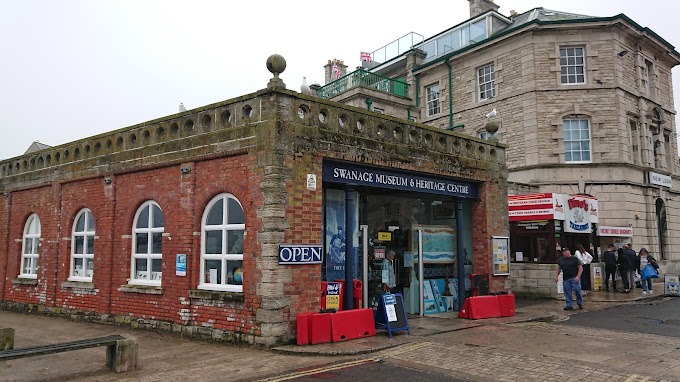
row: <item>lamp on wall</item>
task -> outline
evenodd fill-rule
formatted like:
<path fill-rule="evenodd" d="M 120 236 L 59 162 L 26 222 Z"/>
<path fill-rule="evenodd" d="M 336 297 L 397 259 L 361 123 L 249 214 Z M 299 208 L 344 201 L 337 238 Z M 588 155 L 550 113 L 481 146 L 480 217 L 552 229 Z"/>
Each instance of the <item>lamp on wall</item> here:
<path fill-rule="evenodd" d="M 621 57 L 625 56 L 628 52 L 627 50 L 623 50 L 619 52 L 618 55 L 620 57 Z"/>
<path fill-rule="evenodd" d="M 107 176 L 104 180 L 104 182 L 106 185 L 110 185 L 112 182 L 112 178 L 108 177 Z"/>

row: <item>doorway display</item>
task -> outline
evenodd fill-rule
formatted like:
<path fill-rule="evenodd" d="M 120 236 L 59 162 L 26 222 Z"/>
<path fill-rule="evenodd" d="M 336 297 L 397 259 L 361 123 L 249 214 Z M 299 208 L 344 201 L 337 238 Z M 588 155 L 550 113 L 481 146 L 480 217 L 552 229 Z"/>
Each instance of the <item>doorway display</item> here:
<path fill-rule="evenodd" d="M 355 246 L 347 245 L 341 237 L 345 235 L 345 190 L 326 188 L 324 193 L 325 261 L 322 277 L 326 282 L 344 278 L 344 256 L 346 252 L 354 250 L 356 254 L 356 279 L 363 279 L 363 252 L 367 251 L 367 283 L 362 286 L 367 289 L 368 306 L 375 308 L 380 300 L 380 295 L 386 292 L 403 294 L 405 307 L 408 313 L 418 313 L 419 298 L 417 268 L 419 259 L 417 231 L 423 229 L 426 286 L 432 291 L 432 312 L 443 312 L 452 310 L 456 296 L 449 286 L 457 278 L 456 263 L 456 233 L 457 229 L 454 208 L 456 201 L 455 197 L 370 187 L 357 187 L 355 197 L 358 221 L 351 225 L 357 228 Z M 461 228 L 463 235 L 463 255 L 466 275 L 472 271 L 472 224 L 464 224 Z M 463 214 L 465 223 L 471 221 L 471 201 L 463 200 Z M 387 267 L 391 267 L 391 272 L 386 272 Z M 435 288 L 430 280 L 435 280 Z"/>

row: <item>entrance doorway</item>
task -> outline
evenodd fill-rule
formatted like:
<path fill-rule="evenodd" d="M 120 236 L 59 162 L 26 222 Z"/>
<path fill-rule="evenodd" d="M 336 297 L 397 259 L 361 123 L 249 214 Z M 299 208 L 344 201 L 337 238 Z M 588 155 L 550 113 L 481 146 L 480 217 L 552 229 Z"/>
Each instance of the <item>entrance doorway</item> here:
<path fill-rule="evenodd" d="M 351 266 L 353 278 L 364 281 L 362 292 L 362 306 L 376 308 L 382 292 L 403 293 L 406 312 L 413 314 L 420 313 L 418 266 L 420 259 L 418 252 L 418 231 L 424 232 L 424 297 L 427 302 L 424 312 L 428 314 L 457 309 L 457 259 L 457 229 L 461 230 L 463 251 L 461 255 L 466 282 L 465 290 L 470 290 L 468 274 L 472 272 L 472 242 L 471 201 L 450 196 L 372 187 L 353 187 L 353 197 L 348 199 L 343 185 L 332 186 L 324 184 L 324 233 L 325 257 L 322 273 L 323 281 L 345 280 L 346 259 L 354 262 Z M 463 224 L 456 224 L 455 207 L 459 200 L 463 204 Z"/>

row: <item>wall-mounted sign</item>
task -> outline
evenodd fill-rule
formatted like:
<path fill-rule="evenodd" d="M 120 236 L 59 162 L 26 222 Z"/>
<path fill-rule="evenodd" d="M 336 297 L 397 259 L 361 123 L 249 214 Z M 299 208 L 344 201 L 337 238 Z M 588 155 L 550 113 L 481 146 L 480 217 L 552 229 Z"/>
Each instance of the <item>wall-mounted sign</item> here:
<path fill-rule="evenodd" d="M 669 176 L 660 174 L 653 172 L 649 171 L 649 183 L 652 184 L 658 185 L 670 188 L 672 188 L 672 178 Z"/>
<path fill-rule="evenodd" d="M 625 237 L 633 237 L 633 228 L 627 227 L 617 227 L 601 226 L 598 227 L 597 236 L 602 236 Z"/>
<path fill-rule="evenodd" d="M 599 223 L 598 210 L 598 204 L 596 199 L 591 197 L 580 195 L 573 195 L 568 198 L 566 202 L 566 215 L 564 231 L 572 233 L 592 233 L 592 228 L 591 223 Z"/>
<path fill-rule="evenodd" d="M 314 174 L 307 174 L 307 190 L 316 190 L 317 186 L 316 175 Z"/>
<path fill-rule="evenodd" d="M 323 161 L 323 181 L 351 184 L 393 189 L 412 191 L 472 198 L 476 198 L 478 194 L 477 184 L 447 178 L 398 171 L 386 168 L 381 168 L 345 162 L 331 161 Z"/>
<path fill-rule="evenodd" d="M 493 272 L 494 275 L 509 275 L 509 237 L 492 236 L 492 241 Z"/>
<path fill-rule="evenodd" d="M 298 245 L 288 244 L 286 245 L 279 245 L 278 258 L 279 264 L 322 264 L 323 250 L 322 245 Z"/>
<path fill-rule="evenodd" d="M 391 232 L 378 232 L 378 240 L 381 241 L 391 241 Z"/>
<path fill-rule="evenodd" d="M 384 247 L 378 248 L 376 247 L 374 250 L 374 259 L 379 260 L 381 260 L 385 258 L 385 249 Z"/>
<path fill-rule="evenodd" d="M 176 275 L 179 276 L 186 276 L 186 272 L 187 256 L 186 254 L 177 254 L 176 257 Z"/>

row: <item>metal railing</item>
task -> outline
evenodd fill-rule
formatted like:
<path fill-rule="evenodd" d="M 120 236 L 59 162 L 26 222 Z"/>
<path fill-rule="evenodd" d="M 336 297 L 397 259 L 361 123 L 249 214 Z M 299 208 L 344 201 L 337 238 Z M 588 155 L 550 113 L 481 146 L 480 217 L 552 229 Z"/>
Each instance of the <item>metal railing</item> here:
<path fill-rule="evenodd" d="M 396 40 L 372 52 L 371 54 L 372 61 L 382 63 L 389 61 L 389 60 L 402 54 L 410 49 L 414 46 L 424 41 L 424 37 L 422 35 L 412 32 L 411 32 Z"/>
<path fill-rule="evenodd" d="M 398 96 L 404 97 L 408 97 L 408 84 L 402 81 L 393 79 L 370 72 L 363 69 L 359 69 L 346 75 L 317 89 L 317 96 L 327 99 L 352 88 L 359 86 L 364 86 Z"/>

